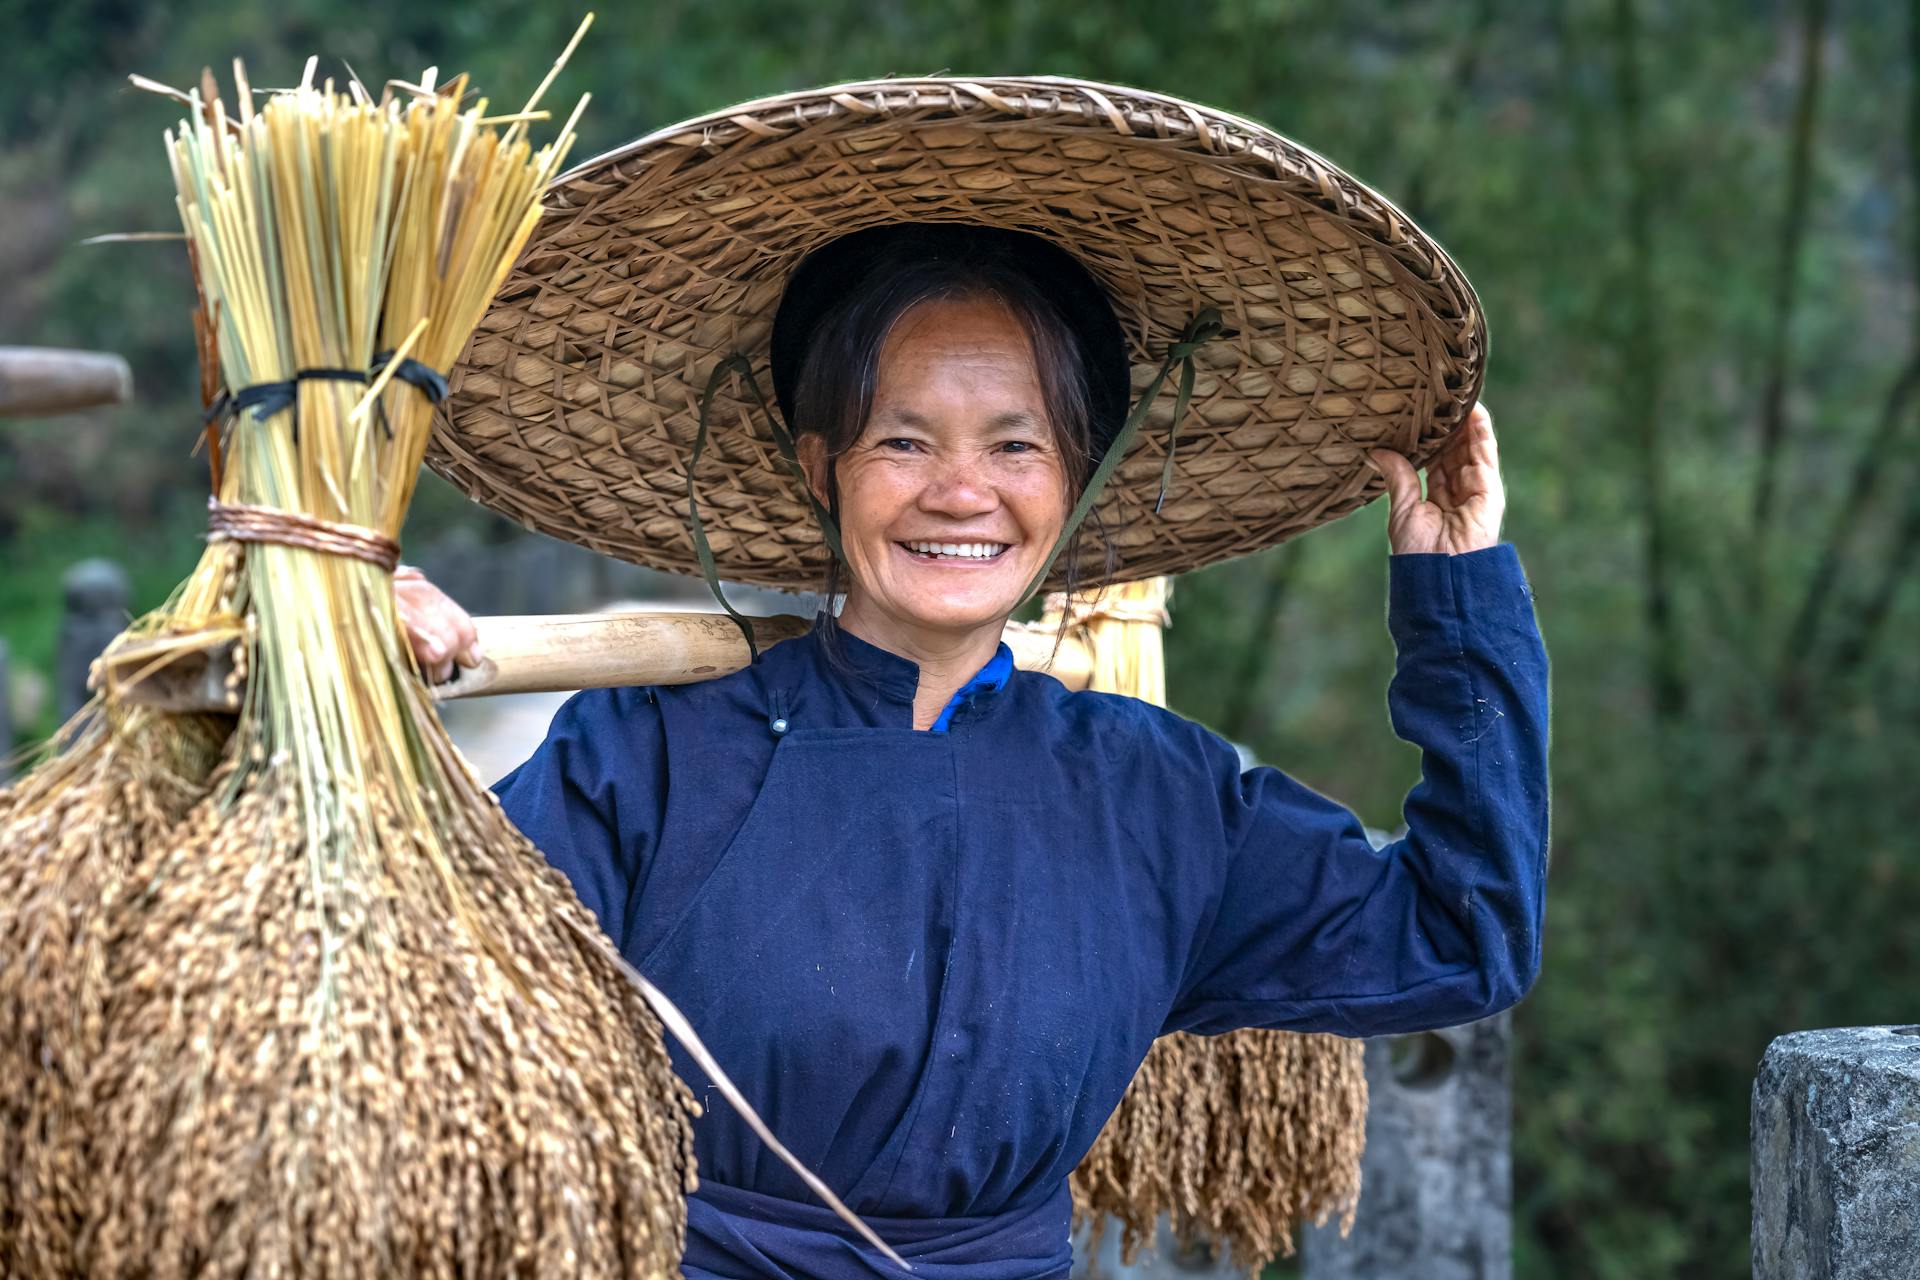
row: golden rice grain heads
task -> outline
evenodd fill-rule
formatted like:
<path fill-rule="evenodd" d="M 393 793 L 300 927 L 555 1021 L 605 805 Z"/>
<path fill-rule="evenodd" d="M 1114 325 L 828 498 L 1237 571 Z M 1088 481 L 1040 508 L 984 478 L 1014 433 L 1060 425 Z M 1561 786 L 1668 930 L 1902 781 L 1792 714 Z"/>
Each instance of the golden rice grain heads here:
<path fill-rule="evenodd" d="M 509 974 L 458 920 L 443 885 L 408 846 L 420 834 L 393 821 L 399 807 L 373 793 L 379 853 L 318 891 L 299 808 L 280 788 L 260 787 L 227 806 L 210 799 L 189 818 L 119 914 L 107 1049 L 88 1085 L 98 1104 L 100 1178 L 89 1206 L 93 1273 L 218 1276 L 284 1273 L 314 1276 L 462 1275 L 677 1276 L 692 1165 L 687 1133 L 692 1098 L 671 1070 L 651 1016 L 569 928 L 568 919 L 594 927 L 570 889 L 504 820 L 473 822 L 474 836 L 451 847 L 465 879 L 483 897 L 489 930 L 519 962 Z"/>
<path fill-rule="evenodd" d="M 179 739 L 168 724 L 139 712 L 125 717 L 97 702 L 86 708 L 54 742 L 64 746 L 0 792 L 0 1254 L 9 1274 L 78 1275 L 76 1246 L 90 1171 L 88 1073 L 101 1050 L 110 987 L 107 912 L 137 871 L 144 850 L 177 824 L 202 779 L 177 772 L 183 761 L 199 755 L 194 736 L 205 722 L 190 717 Z"/>
<path fill-rule="evenodd" d="M 1343 1232 L 1351 1226 L 1358 1199 L 1367 1102 L 1361 1040 L 1255 1029 L 1215 1036 L 1171 1035 L 1158 1039 L 1097 1142 L 1071 1178 L 1076 1223 L 1092 1227 L 1095 1242 L 1109 1214 L 1123 1226 L 1122 1254 L 1129 1261 L 1154 1242 L 1157 1221 L 1165 1213 L 1177 1241 L 1212 1245 L 1254 1274 L 1274 1258 L 1294 1253 L 1293 1226 L 1338 1214 Z"/>

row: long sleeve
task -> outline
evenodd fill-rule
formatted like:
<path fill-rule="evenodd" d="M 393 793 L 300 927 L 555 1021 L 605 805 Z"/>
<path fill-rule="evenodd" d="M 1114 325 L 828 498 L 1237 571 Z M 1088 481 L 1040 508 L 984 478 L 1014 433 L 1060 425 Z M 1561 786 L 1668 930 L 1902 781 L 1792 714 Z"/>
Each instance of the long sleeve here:
<path fill-rule="evenodd" d="M 1441 1027 L 1488 1016 L 1521 1000 L 1539 972 L 1548 844 L 1548 663 L 1517 551 L 1503 544 L 1463 555 L 1415 554 L 1391 556 L 1388 622 L 1398 653 L 1387 701 L 1395 734 L 1422 749 L 1422 778 L 1405 800 L 1406 836 L 1375 851 L 1355 814 L 1268 766 L 1242 772 L 1230 746 L 1197 727 L 1188 749 L 1203 758 L 1217 802 L 1224 863 L 1211 905 L 1194 940 L 1165 1029 L 1214 1033 L 1251 1026 L 1363 1036 Z"/>
<path fill-rule="evenodd" d="M 666 789 L 666 756 L 659 710 L 647 688 L 587 691 L 570 698 L 555 715 L 545 739 L 529 759 L 493 786 L 507 816 L 567 878 L 611 938 L 624 947 L 633 892 L 657 844 Z"/>

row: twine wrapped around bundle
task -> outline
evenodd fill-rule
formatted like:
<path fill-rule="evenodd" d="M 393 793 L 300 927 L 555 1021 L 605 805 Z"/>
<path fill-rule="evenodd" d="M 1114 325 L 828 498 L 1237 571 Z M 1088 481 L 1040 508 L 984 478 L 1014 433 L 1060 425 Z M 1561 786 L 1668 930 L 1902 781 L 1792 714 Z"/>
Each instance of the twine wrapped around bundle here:
<path fill-rule="evenodd" d="M 1210 1037 L 1177 1033 L 1158 1039 L 1097 1141 L 1071 1178 L 1076 1224 L 1091 1224 L 1096 1239 L 1109 1214 L 1123 1224 L 1123 1255 L 1130 1261 L 1154 1240 L 1158 1217 L 1166 1213 L 1176 1240 L 1228 1250 L 1236 1264 L 1255 1274 L 1273 1258 L 1294 1253 L 1294 1224 L 1339 1215 L 1343 1233 L 1350 1228 L 1358 1200 L 1367 1098 L 1360 1041 L 1336 1036 L 1250 1029 Z M 1095 655 L 1091 688 L 1166 704 L 1162 628 L 1167 624 L 1168 579 L 1160 578 L 1108 587 L 1087 603 L 1052 594 L 1039 628 L 1055 632 L 1064 622 Z"/>

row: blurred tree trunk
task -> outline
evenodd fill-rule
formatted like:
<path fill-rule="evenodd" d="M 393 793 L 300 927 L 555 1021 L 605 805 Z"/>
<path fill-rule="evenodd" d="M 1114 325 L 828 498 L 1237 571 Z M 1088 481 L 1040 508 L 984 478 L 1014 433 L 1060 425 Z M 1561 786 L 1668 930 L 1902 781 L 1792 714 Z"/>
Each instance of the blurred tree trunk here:
<path fill-rule="evenodd" d="M 1836 506 L 1827 535 L 1781 646 L 1774 678 L 1774 706 L 1791 719 L 1797 719 L 1810 700 L 1816 675 L 1813 654 L 1823 624 L 1844 571 L 1846 553 L 1873 498 L 1880 478 L 1885 474 L 1920 383 L 1920 332 L 1915 332 L 1915 348 L 1885 397 L 1875 428 L 1862 445 L 1851 468 L 1848 487 Z M 1920 148 L 1920 91 L 1914 93 L 1913 147 Z M 1920 244 L 1916 242 L 1916 279 L 1920 279 Z M 1841 659 L 1835 666 L 1839 675 L 1853 659 Z M 1916 200 L 1920 202 L 1920 180 L 1916 181 Z M 1915 226 L 1920 229 L 1920 210 L 1916 211 Z"/>
<path fill-rule="evenodd" d="M 1453 70 L 1437 93 L 1435 144 L 1422 149 L 1406 184 L 1402 208 L 1420 225 L 1432 225 L 1438 221 L 1429 205 L 1430 188 L 1436 169 L 1442 165 L 1458 165 L 1458 153 L 1451 144 L 1459 116 L 1474 99 L 1475 84 L 1495 18 L 1494 0 L 1477 0 L 1469 27 L 1457 46 Z"/>
<path fill-rule="evenodd" d="M 1832 677 L 1837 685 L 1865 666 L 1879 641 L 1899 590 L 1920 561 L 1920 480 L 1910 476 L 1904 497 L 1904 511 L 1877 578 L 1860 609 L 1840 612 L 1842 635 L 1832 665 Z M 1915 315 L 1910 358 L 1887 398 L 1878 428 L 1863 448 L 1854 468 L 1854 492 L 1836 517 L 1837 532 L 1827 547 L 1834 562 L 1827 575 L 1838 569 L 1841 542 L 1851 531 L 1872 481 L 1892 462 L 1903 419 L 1920 416 L 1914 405 L 1915 391 L 1920 388 L 1920 314 Z M 1906 151 L 1911 191 L 1910 248 L 1915 289 L 1920 292 L 1920 0 L 1909 0 L 1909 92 Z M 1821 613 L 1828 588 L 1819 573 L 1809 584 L 1806 627 L 1812 629 Z M 1788 650 L 1782 666 L 1793 661 L 1794 651 Z"/>
<path fill-rule="evenodd" d="M 1785 433 L 1785 393 L 1790 370 L 1791 327 L 1798 300 L 1798 282 L 1808 220 L 1814 135 L 1822 83 L 1821 70 L 1828 0 L 1803 0 L 1799 79 L 1789 150 L 1786 211 L 1782 224 L 1759 424 L 1759 471 L 1754 496 L 1750 586 L 1756 619 L 1765 617 L 1767 547 L 1777 483 L 1778 462 Z"/>
<path fill-rule="evenodd" d="M 1807 731 L 1810 711 L 1827 688 L 1842 685 L 1870 656 L 1900 586 L 1920 554 L 1920 492 L 1909 482 L 1905 515 L 1899 520 L 1879 577 L 1856 608 L 1836 604 L 1847 565 L 1847 555 L 1898 452 L 1902 434 L 1914 412 L 1920 385 L 1920 315 L 1915 315 L 1907 359 L 1887 391 L 1874 426 L 1860 446 L 1849 472 L 1849 482 L 1833 513 L 1822 547 L 1785 635 L 1772 680 L 1773 704 L 1783 719 L 1801 730 L 1789 737 L 1794 757 L 1802 755 L 1811 736 Z M 1920 0 L 1911 0 L 1909 23 L 1909 90 L 1905 150 L 1912 208 L 1908 231 L 1913 285 L 1920 289 Z M 1815 654 L 1825 629 L 1838 634 L 1830 659 L 1823 664 Z"/>
<path fill-rule="evenodd" d="M 1261 696 L 1274 652 L 1273 636 L 1303 549 L 1298 541 L 1266 552 L 1260 595 L 1254 610 L 1248 639 L 1243 648 L 1239 667 L 1228 687 L 1238 692 L 1223 731 L 1237 742 L 1249 743 L 1266 728 L 1264 723 L 1271 709 L 1271 701 Z"/>
<path fill-rule="evenodd" d="M 1688 699 L 1681 639 L 1672 604 L 1673 560 L 1664 498 L 1665 469 L 1658 423 L 1667 364 L 1658 300 L 1655 295 L 1651 190 L 1652 174 L 1643 131 L 1642 56 L 1636 0 L 1614 0 L 1612 32 L 1624 173 L 1628 258 L 1625 269 L 1626 315 L 1620 402 L 1623 432 L 1636 450 L 1642 515 L 1645 618 L 1649 636 L 1648 680 L 1656 723 L 1667 727 L 1686 713 Z"/>
<path fill-rule="evenodd" d="M 1909 486 L 1904 512 L 1890 553 L 1873 588 L 1854 616 L 1856 620 L 1837 647 L 1834 663 L 1834 681 L 1841 682 L 1864 667 L 1874 651 L 1899 590 L 1920 560 L 1920 486 Z"/>

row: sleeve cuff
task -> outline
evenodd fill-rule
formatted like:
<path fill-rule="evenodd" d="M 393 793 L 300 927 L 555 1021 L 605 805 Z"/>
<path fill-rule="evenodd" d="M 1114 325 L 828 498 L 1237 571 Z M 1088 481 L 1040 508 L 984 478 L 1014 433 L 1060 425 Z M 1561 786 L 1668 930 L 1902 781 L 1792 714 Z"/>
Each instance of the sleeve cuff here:
<path fill-rule="evenodd" d="M 1390 555 L 1388 628 L 1401 649 L 1446 639 L 1455 626 L 1533 627 L 1533 596 L 1514 544 L 1505 542 L 1467 553 L 1410 553 Z"/>

